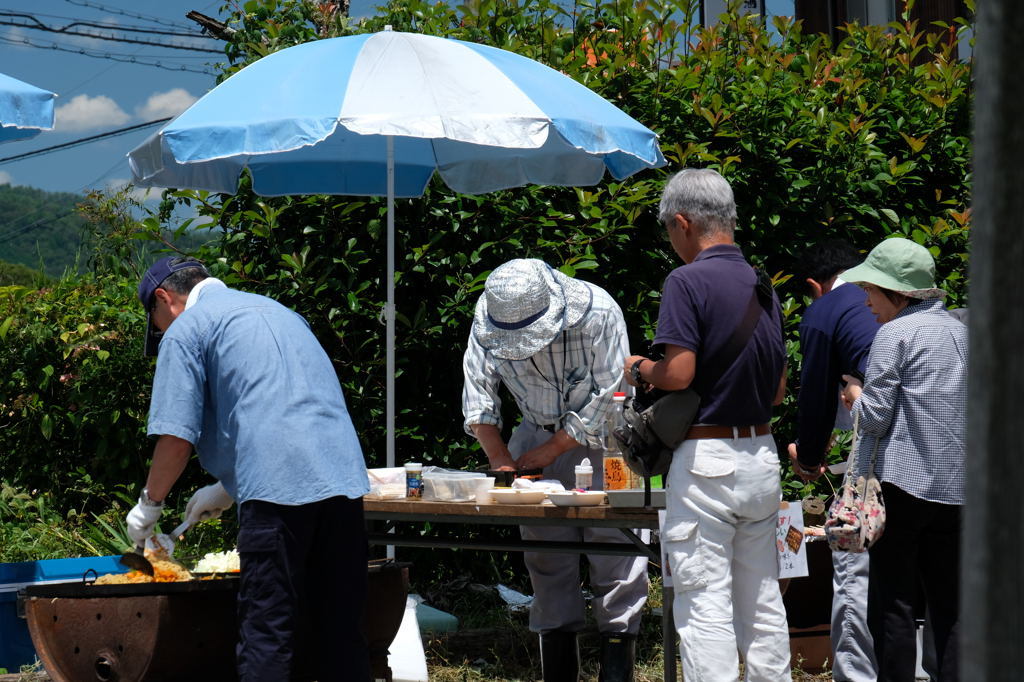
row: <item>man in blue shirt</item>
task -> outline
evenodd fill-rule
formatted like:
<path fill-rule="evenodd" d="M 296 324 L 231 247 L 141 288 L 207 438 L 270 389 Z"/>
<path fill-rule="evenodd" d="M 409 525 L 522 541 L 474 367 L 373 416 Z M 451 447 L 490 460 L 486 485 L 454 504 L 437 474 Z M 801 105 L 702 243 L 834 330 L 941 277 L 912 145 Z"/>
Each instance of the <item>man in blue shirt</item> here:
<path fill-rule="evenodd" d="M 801 379 L 798 398 L 798 441 L 789 445 L 788 451 L 795 471 L 803 480 L 815 480 L 822 474 L 833 428 L 850 428 L 849 411 L 838 406 L 841 376 L 855 371 L 863 376 L 871 344 L 880 326 L 869 308 L 865 305 L 866 295 L 860 287 L 842 282 L 841 273 L 863 261 L 857 249 L 844 240 L 830 240 L 815 245 L 806 251 L 798 269 L 814 300 L 804 314 L 799 330 L 802 359 Z M 868 553 L 833 552 L 833 596 L 831 620 L 832 667 L 833 677 L 837 682 L 873 682 L 878 676 L 872 639 L 867 625 Z"/>
<path fill-rule="evenodd" d="M 201 465 L 219 481 L 197 491 L 188 504 L 185 517 L 192 522 L 217 517 L 237 499 L 239 524 L 238 545 L 241 567 L 238 607 L 240 633 L 237 651 L 239 680 L 277 682 L 290 679 L 369 680 L 368 648 L 361 628 L 366 590 L 368 552 L 361 497 L 368 492 L 368 479 L 361 450 L 333 366 L 302 317 L 269 298 L 228 289 L 196 260 L 169 256 L 152 265 L 139 283 L 138 296 L 148 313 L 146 350 L 151 356 L 159 350 L 150 408 L 148 434 L 157 439 L 146 486 L 127 519 L 129 533 L 138 545 L 152 535 L 165 499 L 196 448 Z"/>
<path fill-rule="evenodd" d="M 670 272 L 664 287 L 654 343 L 664 346 L 664 358 L 656 361 L 638 355 L 627 358 L 624 370 L 630 384 L 677 391 L 693 386 L 702 398 L 696 420 L 675 452 L 667 478 L 666 520 L 661 530 L 675 589 L 673 609 L 680 638 L 684 679 L 711 682 L 735 682 L 739 669 L 738 651 L 744 656 L 746 679 L 780 682 L 791 679 L 787 620 L 778 581 L 778 564 L 775 535 L 781 492 L 779 457 L 769 424 L 773 405 L 781 402 L 785 387 L 785 356 L 778 299 L 770 289 L 762 294 L 758 276 L 733 241 L 737 215 L 732 188 L 722 176 L 710 169 L 684 169 L 666 183 L 658 213 L 676 253 L 686 264 Z M 745 327 L 749 309 L 756 314 L 745 346 L 735 352 L 732 339 Z M 717 359 L 728 352 L 734 357 Z"/>

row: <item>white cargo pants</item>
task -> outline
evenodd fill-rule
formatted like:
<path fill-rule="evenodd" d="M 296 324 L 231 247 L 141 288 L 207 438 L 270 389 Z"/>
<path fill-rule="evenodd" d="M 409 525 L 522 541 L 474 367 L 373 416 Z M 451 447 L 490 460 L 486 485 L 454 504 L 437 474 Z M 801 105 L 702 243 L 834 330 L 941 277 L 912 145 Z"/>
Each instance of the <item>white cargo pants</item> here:
<path fill-rule="evenodd" d="M 662 536 L 668 556 L 675 596 L 673 612 L 680 640 L 684 679 L 688 682 L 735 682 L 738 675 L 738 652 L 745 662 L 745 679 L 749 681 L 781 682 L 790 680 L 790 652 L 787 621 L 779 586 L 775 531 L 781 493 L 779 459 L 772 435 L 750 438 L 685 440 L 676 450 L 668 477 L 667 516 Z"/>
<path fill-rule="evenodd" d="M 585 603 L 580 582 L 580 556 L 576 554 L 524 552 L 524 561 L 530 574 L 534 597 L 530 611 L 530 631 L 541 633 L 553 630 L 578 631 L 585 626 Z M 636 634 L 639 628 L 642 609 L 648 594 L 647 557 L 638 556 L 586 555 L 590 565 L 590 588 L 594 595 L 592 603 L 594 616 L 600 632 Z M 567 542 L 629 542 L 619 529 L 597 528 L 520 526 L 522 539 Z M 589 457 L 594 467 L 593 489 L 603 488 L 603 474 L 600 451 L 581 446 L 564 453 L 552 464 L 544 469 L 544 478 L 560 480 L 568 490 L 574 486 L 574 467 L 583 459 Z M 509 449 L 514 459 L 552 437 L 550 433 L 528 422 L 523 422 L 515 430 L 509 442 Z M 650 532 L 636 530 L 637 534 L 646 542 Z"/>

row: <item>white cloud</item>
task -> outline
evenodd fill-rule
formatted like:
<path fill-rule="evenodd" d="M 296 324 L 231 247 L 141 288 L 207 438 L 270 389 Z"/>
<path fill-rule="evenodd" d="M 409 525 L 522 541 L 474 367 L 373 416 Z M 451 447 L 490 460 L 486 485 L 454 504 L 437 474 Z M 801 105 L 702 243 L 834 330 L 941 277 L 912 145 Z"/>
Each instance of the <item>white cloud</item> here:
<path fill-rule="evenodd" d="M 18 26 L 7 26 L 4 37 L 6 42 L 5 49 L 23 49 L 27 51 L 32 51 L 32 47 L 24 42 L 33 38 L 32 32 L 24 30 Z"/>
<path fill-rule="evenodd" d="M 13 179 L 11 175 L 7 172 L 0 170 L 0 185 L 9 184 L 13 184 Z"/>
<path fill-rule="evenodd" d="M 136 113 L 139 118 L 146 121 L 167 117 L 176 116 L 194 103 L 198 99 L 183 88 L 175 88 L 168 91 L 151 95 L 144 104 L 136 108 Z"/>
<path fill-rule="evenodd" d="M 77 132 L 98 129 L 103 129 L 123 125 L 130 120 L 130 116 L 112 99 L 103 95 L 92 97 L 83 94 L 74 96 L 71 100 L 56 109 L 56 117 L 55 130 L 59 132 Z"/>

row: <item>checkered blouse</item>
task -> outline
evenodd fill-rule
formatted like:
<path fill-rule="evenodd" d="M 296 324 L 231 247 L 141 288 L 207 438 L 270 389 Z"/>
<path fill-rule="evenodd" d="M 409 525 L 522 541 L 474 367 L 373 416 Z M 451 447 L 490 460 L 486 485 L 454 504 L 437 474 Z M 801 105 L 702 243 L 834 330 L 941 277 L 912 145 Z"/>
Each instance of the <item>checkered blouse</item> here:
<path fill-rule="evenodd" d="M 964 501 L 964 476 L 967 356 L 967 328 L 947 313 L 940 300 L 913 302 L 879 330 L 869 354 L 863 392 L 852 408 L 858 414 L 861 440 L 858 453 L 858 468 L 862 474 L 867 471 L 872 452 L 877 447 L 876 475 L 883 481 L 888 482 L 921 499 L 940 503 L 961 505 Z"/>

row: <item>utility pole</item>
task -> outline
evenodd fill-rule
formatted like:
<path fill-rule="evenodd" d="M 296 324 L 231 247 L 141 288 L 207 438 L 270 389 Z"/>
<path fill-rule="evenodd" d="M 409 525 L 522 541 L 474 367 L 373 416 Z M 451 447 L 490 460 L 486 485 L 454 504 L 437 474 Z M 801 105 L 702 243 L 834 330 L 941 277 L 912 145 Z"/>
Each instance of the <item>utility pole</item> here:
<path fill-rule="evenodd" d="M 1024 416 L 1021 390 L 1024 385 L 1024 303 L 1017 294 L 1024 257 L 1024 191 L 1024 90 L 1020 86 L 1019 56 L 1020 36 L 1024 34 L 1024 5 L 1018 0 L 985 0 L 978 3 L 975 81 L 972 251 L 970 262 L 970 348 L 966 469 L 967 483 L 962 545 L 961 642 L 961 679 L 987 682 L 1020 680 L 1020 649 L 1024 633 L 1024 511 L 1020 498 L 1024 485 Z"/>

